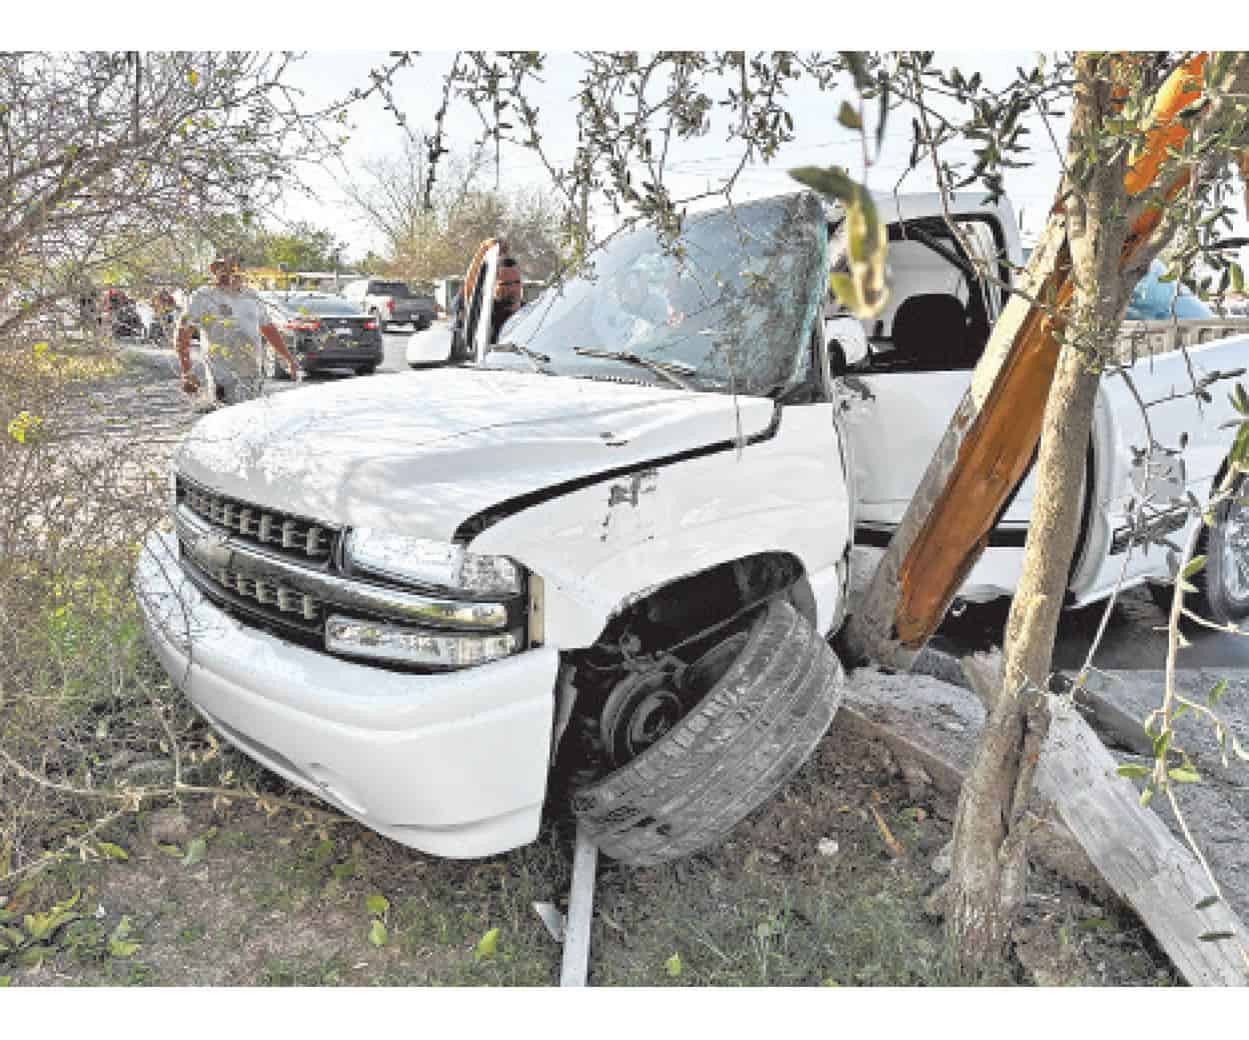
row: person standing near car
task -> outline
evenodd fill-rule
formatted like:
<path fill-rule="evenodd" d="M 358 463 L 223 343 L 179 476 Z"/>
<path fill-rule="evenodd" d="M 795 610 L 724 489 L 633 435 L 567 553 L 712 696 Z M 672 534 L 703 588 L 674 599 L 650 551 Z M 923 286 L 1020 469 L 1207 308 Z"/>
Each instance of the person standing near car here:
<path fill-rule="evenodd" d="M 506 321 L 520 309 L 523 301 L 523 288 L 516 259 L 505 255 L 499 262 L 491 314 L 490 344 L 498 343 L 499 332 Z"/>
<path fill-rule="evenodd" d="M 199 383 L 191 373 L 190 345 L 193 328 L 199 331 L 204 361 L 205 379 L 213 397 L 220 403 L 233 404 L 263 395 L 265 341 L 286 364 L 293 378 L 298 378 L 298 365 L 266 313 L 263 302 L 256 293 L 242 285 L 237 258 L 223 253 L 209 265 L 215 284 L 202 286 L 192 294 L 178 327 L 177 348 L 182 390 L 190 395 L 199 391 Z"/>

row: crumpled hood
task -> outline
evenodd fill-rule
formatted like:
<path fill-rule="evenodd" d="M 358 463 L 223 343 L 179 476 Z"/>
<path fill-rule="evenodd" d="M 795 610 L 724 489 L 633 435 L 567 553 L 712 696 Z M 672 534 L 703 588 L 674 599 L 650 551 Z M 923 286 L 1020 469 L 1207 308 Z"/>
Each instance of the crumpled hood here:
<path fill-rule="evenodd" d="M 463 521 L 502 502 L 572 480 L 759 433 L 767 428 L 774 414 L 771 400 L 506 371 L 451 368 L 358 379 L 304 388 L 217 411 L 197 423 L 179 447 L 174 460 L 180 472 L 222 494 L 334 524 L 377 527 L 449 541 Z"/>

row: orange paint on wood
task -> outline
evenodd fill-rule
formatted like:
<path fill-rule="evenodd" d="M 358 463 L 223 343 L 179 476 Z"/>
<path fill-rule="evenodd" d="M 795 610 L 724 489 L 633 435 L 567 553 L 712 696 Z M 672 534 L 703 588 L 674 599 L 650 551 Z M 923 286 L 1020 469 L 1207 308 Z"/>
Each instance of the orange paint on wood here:
<path fill-rule="evenodd" d="M 904 647 L 921 647 L 936 628 L 960 585 L 982 552 L 996 518 L 1025 473 L 1040 437 L 1045 409 L 1060 350 L 1050 316 L 1036 308 L 1025 319 L 980 410 L 959 447 L 958 456 L 937 499 L 899 567 L 894 633 Z M 1189 130 L 1174 117 L 1201 94 L 1206 54 L 1199 54 L 1172 73 L 1157 95 L 1150 115 L 1144 153 L 1124 177 L 1128 194 L 1138 194 L 1153 182 L 1169 149 L 1182 143 Z M 1051 301 L 1060 314 L 1073 296 L 1069 252 L 1064 244 L 1056 254 L 1055 267 L 1036 296 Z M 1121 267 L 1128 264 L 1137 247 L 1161 221 L 1161 208 L 1150 208 L 1137 220 L 1124 245 Z M 1168 184 L 1164 197 L 1173 199 L 1190 180 L 1187 169 Z"/>

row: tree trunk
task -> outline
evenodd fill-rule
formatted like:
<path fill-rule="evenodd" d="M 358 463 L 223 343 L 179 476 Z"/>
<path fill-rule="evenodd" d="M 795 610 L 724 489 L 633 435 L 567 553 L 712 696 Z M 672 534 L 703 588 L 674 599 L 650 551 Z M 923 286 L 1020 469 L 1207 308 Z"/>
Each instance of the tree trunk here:
<path fill-rule="evenodd" d="M 947 937 L 953 962 L 965 972 L 1005 957 L 1015 910 L 1023 899 L 1027 865 L 1028 803 L 1034 772 L 1049 722 L 1045 698 L 1057 625 L 1065 594 L 1079 523 L 1081 486 L 1102 366 L 1112 349 L 1127 296 L 1120 265 L 1129 225 L 1114 216 L 1126 207 L 1124 155 L 1099 148 L 1103 121 L 1115 111 L 1107 67 L 1114 59 L 1084 55 L 1077 60 L 1071 136 L 1072 150 L 1089 149 L 1095 157 L 1074 175 L 1068 199 L 1068 234 L 1074 289 L 1064 331 L 1065 340 L 1045 408 L 1037 467 L 1037 483 L 1022 568 L 1005 633 L 1003 674 L 961 796 L 956 820 L 951 876 L 946 893 Z"/>
<path fill-rule="evenodd" d="M 963 785 L 955 826 L 951 879 L 946 894 L 947 933 L 954 959 L 965 971 L 1004 958 L 1014 913 L 1023 898 L 1026 869 L 1026 803 L 1035 764 L 1048 724 L 1042 692 L 1046 689 L 1053 643 L 1079 523 L 1079 496 L 1069 491 L 1081 485 L 1099 378 L 1073 346 L 1066 347 L 1061 357 L 1045 413 L 1038 467 L 1038 484 L 1020 582 L 1012 605 L 1006 635 L 1004 680 L 988 715 L 968 779 Z"/>

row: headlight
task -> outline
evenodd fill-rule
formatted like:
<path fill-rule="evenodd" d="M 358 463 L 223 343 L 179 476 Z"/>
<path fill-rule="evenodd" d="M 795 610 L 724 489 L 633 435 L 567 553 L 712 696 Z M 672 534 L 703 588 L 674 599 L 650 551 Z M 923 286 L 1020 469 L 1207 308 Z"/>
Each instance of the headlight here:
<path fill-rule="evenodd" d="M 369 528 L 355 528 L 350 531 L 345 541 L 345 553 L 353 567 L 379 576 L 416 584 L 483 594 L 516 595 L 522 591 L 522 569 L 508 557 L 473 554 L 465 551 L 462 546 L 393 534 Z"/>
<path fill-rule="evenodd" d="M 522 645 L 519 632 L 480 634 L 449 633 L 421 630 L 379 622 L 332 615 L 326 623 L 325 636 L 326 648 L 333 652 L 433 667 L 458 668 L 482 664 L 513 654 Z"/>

